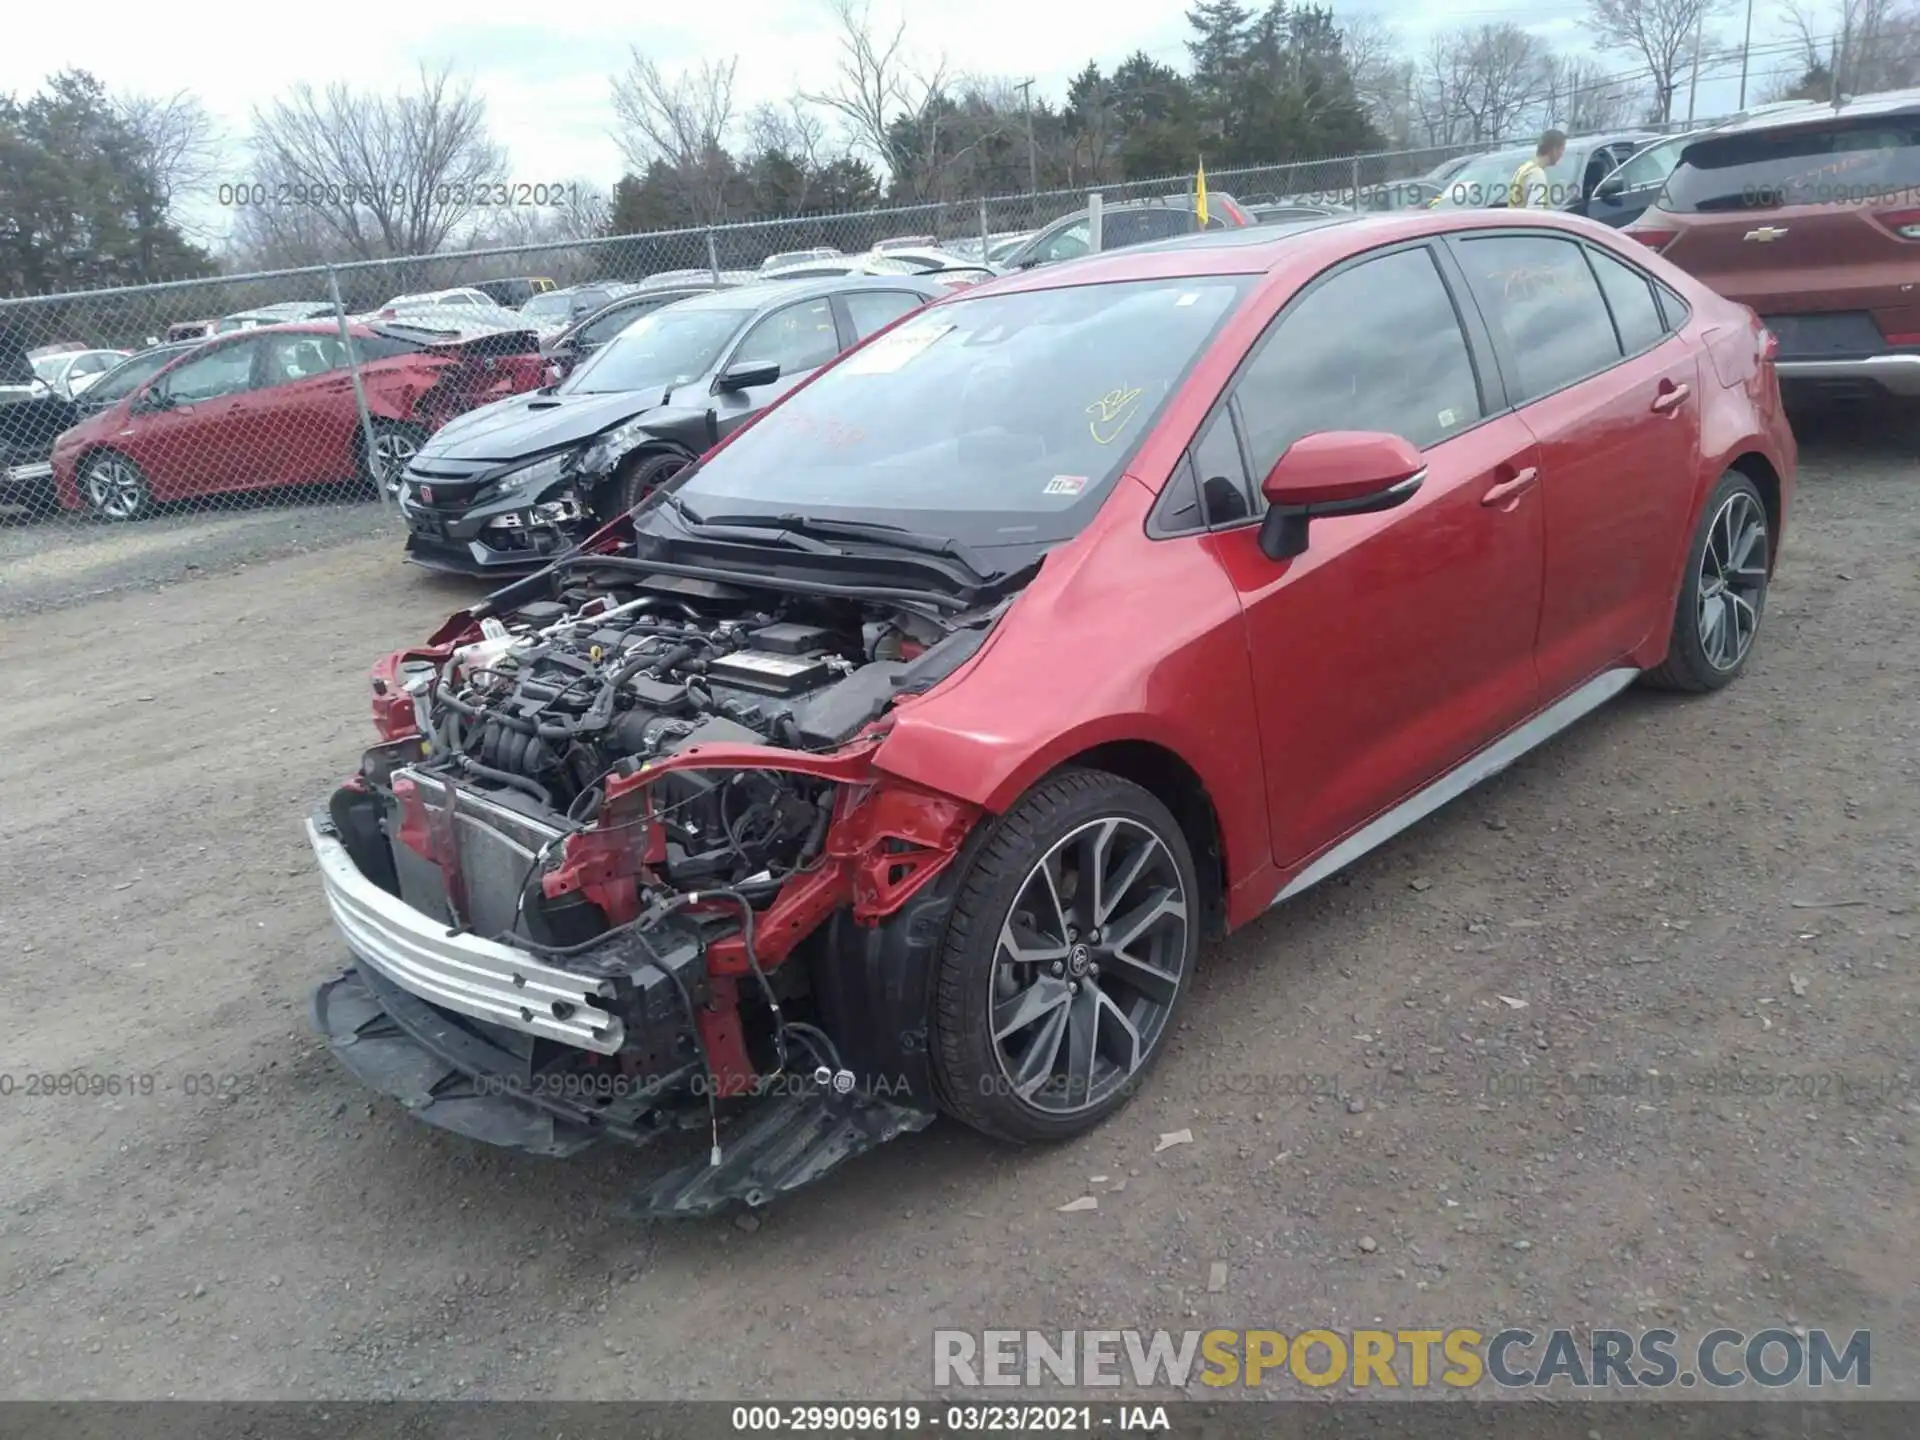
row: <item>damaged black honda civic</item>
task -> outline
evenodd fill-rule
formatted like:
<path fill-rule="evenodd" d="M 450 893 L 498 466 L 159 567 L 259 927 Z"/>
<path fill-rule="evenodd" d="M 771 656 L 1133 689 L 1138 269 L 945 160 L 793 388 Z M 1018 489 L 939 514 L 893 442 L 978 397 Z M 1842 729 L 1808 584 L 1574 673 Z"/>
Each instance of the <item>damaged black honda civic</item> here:
<path fill-rule="evenodd" d="M 640 317 L 555 385 L 474 410 L 440 429 L 407 465 L 398 500 L 408 528 L 406 557 L 431 569 L 512 577 L 547 565 L 609 519 L 622 515 L 662 483 L 847 348 L 949 291 L 947 283 L 917 276 L 863 276 L 723 289 L 667 305 Z"/>

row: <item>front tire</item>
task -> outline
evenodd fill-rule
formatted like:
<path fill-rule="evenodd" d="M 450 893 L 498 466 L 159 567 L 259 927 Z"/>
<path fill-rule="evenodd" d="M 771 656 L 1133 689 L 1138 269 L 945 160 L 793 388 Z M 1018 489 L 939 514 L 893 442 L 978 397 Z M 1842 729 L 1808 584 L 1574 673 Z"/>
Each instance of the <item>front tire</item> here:
<path fill-rule="evenodd" d="M 1753 481 L 1736 470 L 1723 474 L 1706 503 L 1690 549 L 1666 660 L 1642 677 L 1651 688 L 1700 694 L 1725 687 L 1745 670 L 1762 618 L 1770 576 L 1771 542 L 1765 505 Z"/>
<path fill-rule="evenodd" d="M 1158 1057 L 1198 957 L 1201 910 L 1195 867 L 1183 832 L 1165 805 L 1138 785 L 1104 772 L 1070 769 L 1042 782 L 998 821 L 961 882 L 935 973 L 932 1055 L 942 1107 L 972 1128 L 1015 1143 L 1059 1141 L 1087 1132 L 1128 1101 Z"/>
<path fill-rule="evenodd" d="M 143 518 L 151 511 L 153 504 L 151 489 L 140 467 L 129 457 L 110 451 L 91 456 L 82 468 L 79 487 L 89 508 L 97 518 L 117 522 L 126 522 Z"/>
<path fill-rule="evenodd" d="M 667 452 L 651 452 L 627 464 L 623 473 L 604 483 L 600 491 L 596 508 L 599 520 L 604 523 L 629 512 L 656 489 L 686 468 L 692 462 L 683 455 Z"/>
<path fill-rule="evenodd" d="M 369 454 L 365 432 L 361 432 L 360 443 L 363 481 L 384 498 L 397 497 L 401 477 L 407 465 L 425 443 L 426 433 L 421 427 L 403 422 L 376 420 L 371 424 L 372 448 Z"/>

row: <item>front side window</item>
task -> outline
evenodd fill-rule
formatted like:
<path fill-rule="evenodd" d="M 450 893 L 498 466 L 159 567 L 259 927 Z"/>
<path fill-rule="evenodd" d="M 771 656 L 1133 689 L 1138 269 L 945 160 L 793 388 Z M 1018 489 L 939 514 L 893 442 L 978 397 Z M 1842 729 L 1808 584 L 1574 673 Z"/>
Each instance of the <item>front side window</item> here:
<path fill-rule="evenodd" d="M 730 364 L 775 362 L 780 365 L 783 377 L 814 368 L 833 358 L 840 348 L 830 299 L 822 298 L 787 306 L 764 318 L 748 333 L 733 356 Z"/>
<path fill-rule="evenodd" d="M 699 516 L 803 514 L 829 518 L 868 518 L 954 538 L 975 549 L 1046 546 L 1077 533 L 1101 503 L 1187 373 L 1251 283 L 1237 276 L 1150 280 L 956 298 L 911 317 L 814 379 L 696 469 L 676 494 Z"/>
<path fill-rule="evenodd" d="M 109 373 L 90 389 L 89 399 L 95 401 L 116 400 L 122 398 L 147 380 L 161 368 L 178 357 L 178 352 L 162 352 L 155 354 L 138 356 L 127 361 Z"/>
<path fill-rule="evenodd" d="M 1481 419 L 1479 389 L 1468 346 L 1449 293 L 1430 253 L 1423 247 L 1388 254 L 1341 271 L 1296 301 L 1267 335 L 1236 386 L 1256 487 L 1290 445 L 1307 434 L 1330 430 L 1363 430 L 1395 434 L 1424 449 L 1443 441 Z"/>
<path fill-rule="evenodd" d="M 662 299 L 633 304 L 608 311 L 591 319 L 578 333 L 579 342 L 587 346 L 595 346 L 606 343 L 641 316 L 667 302 Z"/>
<path fill-rule="evenodd" d="M 1461 264 L 1476 292 L 1487 323 L 1504 336 L 1518 370 L 1516 399 L 1529 400 L 1541 397 L 1619 361 L 1622 354 L 1603 295 L 1577 241 L 1544 235 L 1500 235 L 1455 241 Z"/>
<path fill-rule="evenodd" d="M 1083 217 L 1040 242 L 1029 258 L 1032 263 L 1051 263 L 1079 257 L 1090 253 L 1090 222 Z"/>
<path fill-rule="evenodd" d="M 177 403 L 191 403 L 236 394 L 249 388 L 257 343 L 249 341 L 222 345 L 185 361 L 162 377 L 160 384 L 168 398 Z"/>
<path fill-rule="evenodd" d="M 1651 146 L 1626 161 L 1610 178 L 1612 183 L 1609 189 L 1618 189 L 1622 193 L 1638 191 L 1660 185 L 1671 171 L 1687 142 L 1684 138 Z"/>
<path fill-rule="evenodd" d="M 561 394 L 608 393 L 670 387 L 693 380 L 708 371 L 751 312 L 667 306 L 630 323 L 567 378 L 558 389 Z"/>

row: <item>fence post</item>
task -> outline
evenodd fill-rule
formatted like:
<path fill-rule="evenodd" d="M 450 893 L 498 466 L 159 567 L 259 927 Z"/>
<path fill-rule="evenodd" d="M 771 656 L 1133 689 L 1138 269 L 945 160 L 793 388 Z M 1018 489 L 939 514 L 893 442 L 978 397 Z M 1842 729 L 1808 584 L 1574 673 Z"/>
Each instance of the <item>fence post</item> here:
<path fill-rule="evenodd" d="M 397 503 L 397 477 L 392 485 L 382 471 L 376 449 L 376 439 L 347 319 L 335 268 L 327 265 L 328 287 L 348 368 L 362 435 L 364 456 L 382 505 Z"/>
<path fill-rule="evenodd" d="M 988 253 L 991 247 L 991 237 L 989 225 L 988 206 L 986 196 L 981 196 L 978 203 L 978 215 L 982 249 L 981 254 L 982 264 L 987 263 Z"/>
<path fill-rule="evenodd" d="M 1359 211 L 1361 204 L 1360 194 L 1361 190 L 1361 159 L 1360 155 L 1355 155 L 1351 162 L 1353 196 L 1352 207 L 1355 211 Z"/>
<path fill-rule="evenodd" d="M 716 289 L 719 284 L 719 269 L 717 255 L 717 246 L 715 233 L 712 227 L 708 227 L 705 234 L 705 239 L 711 280 Z"/>
<path fill-rule="evenodd" d="M 1100 191 L 1092 191 L 1088 195 L 1089 215 L 1089 233 L 1088 237 L 1090 253 L 1100 253 L 1103 246 L 1103 197 Z"/>

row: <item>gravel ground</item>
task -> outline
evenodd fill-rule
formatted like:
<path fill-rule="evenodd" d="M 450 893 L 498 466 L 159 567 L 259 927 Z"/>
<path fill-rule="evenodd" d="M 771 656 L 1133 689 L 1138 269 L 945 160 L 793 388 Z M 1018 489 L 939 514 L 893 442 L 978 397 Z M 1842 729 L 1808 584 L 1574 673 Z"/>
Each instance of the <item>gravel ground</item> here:
<path fill-rule="evenodd" d="M 782 1397 L 922 1393 L 931 1382 L 929 1328 L 1429 1324 L 1822 1325 L 1874 1329 L 1876 1392 L 1918 1397 L 1920 1060 L 1920 472 L 1901 430 L 1839 421 L 1806 433 L 1799 509 L 1755 664 L 1735 689 L 1701 701 L 1631 694 L 1343 875 L 1208 953 L 1175 1042 L 1145 1095 L 1088 1139 L 1056 1150 L 1009 1153 L 946 1123 L 882 1148 L 744 1229 L 728 1222 L 641 1226 L 612 1216 L 642 1161 L 613 1151 L 566 1164 L 513 1159 L 438 1134 L 360 1092 L 305 1030 L 306 994 L 341 963 L 298 823 L 366 742 L 365 662 L 427 629 L 473 591 L 400 566 L 390 536 L 288 555 L 358 512 L 253 512 L 215 521 L 230 571 L 169 540 L 138 562 L 117 547 L 95 569 L 50 549 L 7 562 L 7 592 L 41 584 L 43 605 L 201 563 L 198 579 L 10 617 L 0 628 L 0 829 L 9 922 L 0 943 L 11 1093 L 0 1101 L 1 1396 L 14 1397 Z M 134 1077 L 147 1095 L 27 1097 L 24 1076 L 48 1070 Z M 1704 1077 L 1732 1068 L 1775 1079 L 1776 1093 L 1709 1093 Z M 113 531 L 120 548 L 180 532 Z"/>

